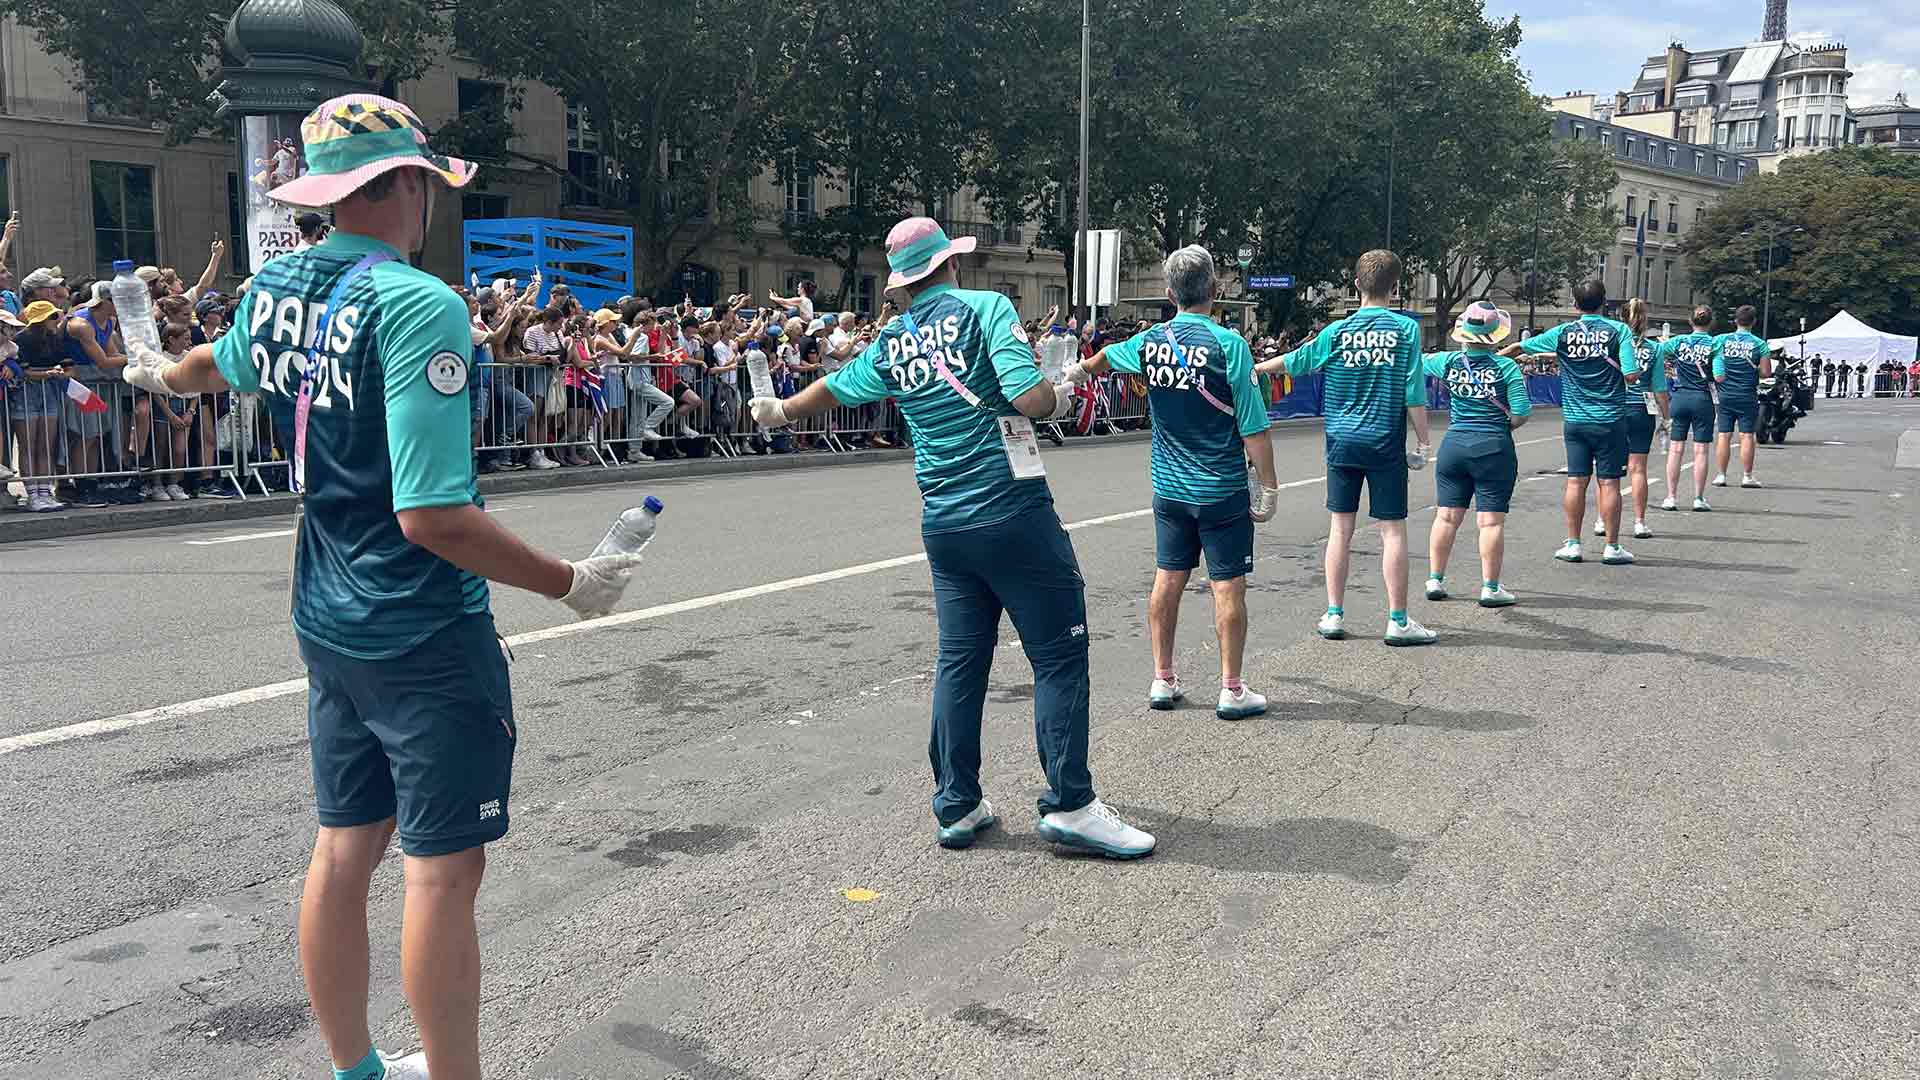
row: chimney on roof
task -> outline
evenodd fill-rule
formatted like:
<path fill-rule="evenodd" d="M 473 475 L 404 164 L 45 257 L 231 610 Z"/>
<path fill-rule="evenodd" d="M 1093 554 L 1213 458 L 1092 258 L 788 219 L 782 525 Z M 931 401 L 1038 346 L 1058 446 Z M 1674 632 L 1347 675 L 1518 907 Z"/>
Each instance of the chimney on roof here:
<path fill-rule="evenodd" d="M 1664 92 L 1659 105 L 1663 108 L 1673 108 L 1673 104 L 1676 99 L 1676 88 L 1684 78 L 1690 56 L 1682 45 L 1676 43 L 1668 45 L 1665 69 Z"/>
<path fill-rule="evenodd" d="M 1787 21 L 1786 14 L 1788 0 L 1766 0 L 1763 29 L 1761 41 L 1785 41 Z"/>

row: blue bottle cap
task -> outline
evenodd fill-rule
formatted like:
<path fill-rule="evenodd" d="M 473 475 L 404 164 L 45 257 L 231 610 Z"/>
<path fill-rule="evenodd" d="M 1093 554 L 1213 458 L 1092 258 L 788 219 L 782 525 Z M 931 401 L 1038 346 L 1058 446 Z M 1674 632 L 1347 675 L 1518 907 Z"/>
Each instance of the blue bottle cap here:
<path fill-rule="evenodd" d="M 663 503 L 656 497 L 649 495 L 643 501 L 643 507 L 651 513 L 658 514 L 662 512 L 664 508 Z"/>
<path fill-rule="evenodd" d="M 121 260 L 115 260 L 112 264 L 112 268 L 115 273 L 130 272 L 135 268 L 134 263 L 130 260 L 123 259 Z"/>

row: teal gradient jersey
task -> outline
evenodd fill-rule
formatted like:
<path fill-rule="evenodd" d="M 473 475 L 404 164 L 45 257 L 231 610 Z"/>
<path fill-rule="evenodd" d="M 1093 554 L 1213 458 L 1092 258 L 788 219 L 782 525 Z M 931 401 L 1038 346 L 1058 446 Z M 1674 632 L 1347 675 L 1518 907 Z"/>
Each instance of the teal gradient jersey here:
<path fill-rule="evenodd" d="M 1242 338 L 1201 315 L 1182 313 L 1171 321 L 1104 350 L 1107 361 L 1118 371 L 1142 376 L 1147 385 L 1152 420 L 1151 477 L 1154 494 L 1163 500 L 1207 506 L 1247 491 L 1246 451 L 1242 440 L 1270 429 L 1265 400 L 1253 375 L 1250 351 Z M 1231 408 L 1231 413 L 1222 410 L 1214 401 Z"/>
<path fill-rule="evenodd" d="M 1639 379 L 1633 382 L 1623 381 L 1622 404 L 1629 413 L 1646 409 L 1643 393 L 1663 393 L 1668 391 L 1668 382 L 1664 365 L 1659 359 L 1657 342 L 1647 338 L 1635 337 L 1630 342 L 1638 369 Z"/>
<path fill-rule="evenodd" d="M 1622 323 L 1597 315 L 1589 315 L 1522 340 L 1523 351 L 1535 354 L 1554 353 L 1558 358 L 1562 390 L 1562 413 L 1565 423 L 1610 424 L 1624 418 L 1625 374 L 1638 372 L 1630 329 Z"/>
<path fill-rule="evenodd" d="M 1529 416 L 1532 408 L 1524 373 L 1514 361 L 1481 347 L 1469 350 L 1425 354 L 1424 374 L 1444 380 L 1451 406 L 1446 438 L 1457 442 L 1469 457 L 1510 446 L 1512 426 L 1509 417 Z M 1499 407 L 1504 401 L 1507 412 Z"/>
<path fill-rule="evenodd" d="M 1768 356 L 1769 348 L 1766 341 L 1746 330 L 1737 331 L 1714 338 L 1713 372 L 1716 377 L 1725 377 L 1720 384 L 1722 403 L 1734 405 L 1756 403 L 1761 361 Z"/>
<path fill-rule="evenodd" d="M 906 313 L 893 319 L 865 351 L 827 378 L 828 389 L 840 404 L 852 406 L 894 398 L 906 419 L 914 444 L 916 480 L 924 499 L 922 532 L 939 533 L 982 527 L 1004 521 L 1038 503 L 1051 502 L 1045 477 L 1014 478 L 997 425 L 998 417 L 1018 415 L 1010 402 L 1043 380 L 1033 352 L 1010 300 L 998 293 L 937 286 L 919 293 Z M 980 402 L 978 407 L 959 395 L 935 369 L 936 357 Z"/>
<path fill-rule="evenodd" d="M 1335 465 L 1371 468 L 1405 461 L 1406 408 L 1426 406 L 1427 396 L 1419 324 L 1412 318 L 1383 308 L 1369 306 L 1324 328 L 1315 338 L 1284 357 L 1289 374 L 1298 377 L 1315 372 L 1324 373 L 1323 406 L 1327 463 Z"/>
<path fill-rule="evenodd" d="M 1712 377 L 1717 365 L 1714 354 L 1715 338 L 1712 334 L 1696 331 L 1686 335 L 1670 338 L 1658 348 L 1658 357 L 1669 373 L 1671 393 L 1695 392 L 1709 395 L 1712 391 Z"/>
<path fill-rule="evenodd" d="M 233 389 L 262 394 L 282 443 L 292 453 L 294 412 L 315 322 L 341 276 L 364 255 L 380 251 L 394 258 L 361 274 L 334 313 L 319 357 L 307 435 L 305 498 L 293 573 L 293 622 L 298 633 L 333 650 L 359 659 L 386 659 L 404 653 L 460 617 L 489 610 L 487 583 L 406 540 L 395 513 L 400 510 L 480 504 L 472 459 L 469 393 L 472 347 L 465 303 L 442 282 L 408 265 L 398 252 L 372 239 L 337 231 L 317 246 L 273 260 L 260 269 L 236 316 L 236 326 L 213 347 L 218 369 Z"/>

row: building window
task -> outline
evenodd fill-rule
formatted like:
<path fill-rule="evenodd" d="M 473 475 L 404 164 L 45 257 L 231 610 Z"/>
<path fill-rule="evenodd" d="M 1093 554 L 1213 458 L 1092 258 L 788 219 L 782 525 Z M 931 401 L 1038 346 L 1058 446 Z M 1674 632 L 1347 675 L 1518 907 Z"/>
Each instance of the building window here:
<path fill-rule="evenodd" d="M 1696 205 L 1696 212 L 1693 225 L 1697 228 L 1703 224 L 1706 211 L 1706 207 L 1703 203 Z"/>
<path fill-rule="evenodd" d="M 782 295 L 790 297 L 799 295 L 800 282 L 805 281 L 816 281 L 815 273 L 810 270 L 787 270 L 784 275 L 784 291 Z"/>
<path fill-rule="evenodd" d="M 1799 117 L 1793 116 L 1786 116 L 1784 120 L 1783 138 L 1785 147 L 1790 148 L 1796 146 L 1796 124 Z"/>
<path fill-rule="evenodd" d="M 1707 59 L 1695 59 L 1689 61 L 1686 70 L 1687 76 L 1691 78 L 1709 77 L 1719 73 L 1722 63 L 1722 57 L 1715 57 Z"/>
<path fill-rule="evenodd" d="M 460 77 L 457 81 L 458 110 L 461 117 L 477 118 L 479 126 L 463 142 L 462 148 L 468 155 L 483 158 L 503 158 L 507 147 L 506 88 L 502 83 Z"/>
<path fill-rule="evenodd" d="M 1633 293 L 1630 279 L 1634 260 L 1631 255 L 1624 255 L 1622 262 L 1622 273 L 1620 293 L 1621 297 L 1630 297 Z"/>
<path fill-rule="evenodd" d="M 508 217 L 510 201 L 508 196 L 501 194 L 476 192 L 462 194 L 462 218 L 467 221 L 501 219 Z"/>
<path fill-rule="evenodd" d="M 0 221 L 11 216 L 10 173 L 10 158 L 6 155 L 0 154 Z M 230 235 L 239 236 L 239 232 L 235 232 Z"/>
<path fill-rule="evenodd" d="M 230 172 L 227 177 L 228 219 L 227 234 L 229 239 L 227 250 L 230 260 L 230 271 L 235 278 L 244 278 L 250 274 L 249 245 L 246 241 L 245 205 L 239 175 Z"/>
<path fill-rule="evenodd" d="M 1651 294 L 1651 277 L 1655 261 L 1650 257 L 1642 258 L 1642 278 L 1640 295 L 1644 297 Z"/>
<path fill-rule="evenodd" d="M 1575 124 L 1571 125 L 1572 137 L 1576 141 L 1584 138 L 1585 128 L 1583 124 Z"/>
<path fill-rule="evenodd" d="M 752 293 L 750 285 L 750 268 L 746 266 L 737 267 L 736 282 L 736 292 L 751 297 Z"/>
<path fill-rule="evenodd" d="M 1049 309 L 1056 308 L 1064 310 L 1066 306 L 1066 290 L 1064 286 L 1056 285 L 1048 285 L 1043 287 L 1043 305 Z"/>
<path fill-rule="evenodd" d="M 94 212 L 95 257 L 98 268 L 104 274 L 114 260 L 129 259 L 138 264 L 158 263 L 155 217 L 154 169 L 149 166 L 98 161 L 89 163 Z"/>
<path fill-rule="evenodd" d="M 1669 168 L 1677 168 L 1678 147 L 1670 144 L 1666 148 L 1666 163 Z"/>
<path fill-rule="evenodd" d="M 1736 180 L 1743 180 L 1747 169 L 1747 161 L 1741 160 L 1736 162 Z"/>
<path fill-rule="evenodd" d="M 1625 137 L 1625 156 L 1629 158 L 1633 157 L 1635 153 L 1637 141 L 1637 137 L 1629 135 Z"/>
<path fill-rule="evenodd" d="M 858 299 L 855 309 L 860 315 L 871 316 L 877 311 L 875 302 L 877 281 L 875 275 L 865 274 L 860 277 L 858 289 Z"/>
<path fill-rule="evenodd" d="M 1784 80 L 1782 94 L 1789 97 L 1798 96 L 1803 92 L 1803 77 L 1796 76 Z"/>
<path fill-rule="evenodd" d="M 1703 107 L 1709 104 L 1711 97 L 1710 87 L 1689 87 L 1676 90 L 1674 108 L 1682 109 Z"/>
<path fill-rule="evenodd" d="M 586 108 L 576 104 L 569 104 L 566 109 L 567 181 L 563 186 L 563 204 L 583 206 L 602 206 L 602 161 L 598 133 L 592 129 Z"/>
<path fill-rule="evenodd" d="M 1675 261 L 1667 258 L 1664 262 L 1663 290 L 1661 295 L 1663 305 L 1671 304 L 1672 281 L 1674 273 Z"/>
<path fill-rule="evenodd" d="M 1756 119 L 1739 122 L 1733 125 L 1733 147 L 1737 149 L 1753 149 L 1758 146 L 1760 121 Z"/>
<path fill-rule="evenodd" d="M 1638 223 L 1637 208 L 1637 196 L 1631 194 L 1627 196 L 1625 207 L 1625 220 L 1628 225 L 1634 225 Z"/>
<path fill-rule="evenodd" d="M 1697 151 L 1694 154 L 1694 170 L 1696 174 L 1704 173 L 1704 166 L 1705 156 L 1703 152 Z"/>
<path fill-rule="evenodd" d="M 1689 124 L 1678 129 L 1678 137 L 1681 141 L 1689 144 L 1695 142 L 1696 136 L 1696 128 Z"/>
<path fill-rule="evenodd" d="M 804 171 L 795 159 L 790 158 L 785 174 L 784 191 L 786 221 L 790 224 L 811 220 L 815 215 L 814 178 L 809 166 Z"/>
<path fill-rule="evenodd" d="M 1675 201 L 1669 201 L 1668 208 L 1667 231 L 1671 233 L 1677 233 L 1679 226 L 1679 204 Z"/>

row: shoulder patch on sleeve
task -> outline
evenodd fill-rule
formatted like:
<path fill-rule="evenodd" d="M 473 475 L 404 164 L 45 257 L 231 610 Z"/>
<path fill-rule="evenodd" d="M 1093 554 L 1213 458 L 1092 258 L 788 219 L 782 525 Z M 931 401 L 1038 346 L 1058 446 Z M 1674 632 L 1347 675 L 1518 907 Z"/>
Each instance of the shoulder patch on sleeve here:
<path fill-rule="evenodd" d="M 1011 326 L 1011 336 L 1023 344 L 1030 344 L 1030 339 L 1024 328 L 1023 324 L 1016 317 Z"/>
<path fill-rule="evenodd" d="M 432 388 L 441 394 L 451 396 L 467 389 L 468 368 L 467 359 L 454 351 L 442 351 L 431 357 L 427 365 L 427 381 Z"/>

